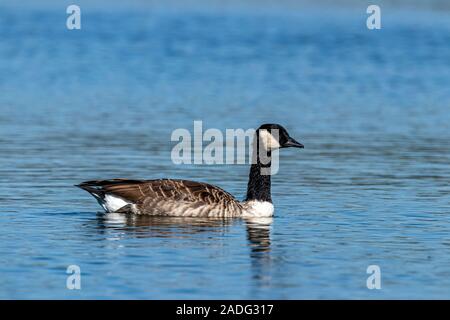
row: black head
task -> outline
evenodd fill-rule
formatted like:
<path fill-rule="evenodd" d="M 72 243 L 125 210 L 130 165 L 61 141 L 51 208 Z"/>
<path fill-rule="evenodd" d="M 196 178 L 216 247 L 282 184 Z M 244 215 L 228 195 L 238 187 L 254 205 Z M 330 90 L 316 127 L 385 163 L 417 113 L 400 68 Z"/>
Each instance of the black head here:
<path fill-rule="evenodd" d="M 304 145 L 298 142 L 294 138 L 290 137 L 286 129 L 282 126 L 278 124 L 263 124 L 258 128 L 257 133 L 258 136 L 264 144 L 267 150 L 271 150 L 275 149 L 292 147 L 299 148 L 304 148 Z"/>

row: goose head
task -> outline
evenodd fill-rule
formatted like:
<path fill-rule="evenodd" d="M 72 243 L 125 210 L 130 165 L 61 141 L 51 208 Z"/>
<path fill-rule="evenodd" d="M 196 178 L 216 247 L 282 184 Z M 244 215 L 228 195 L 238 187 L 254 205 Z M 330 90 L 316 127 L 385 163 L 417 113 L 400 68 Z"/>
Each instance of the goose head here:
<path fill-rule="evenodd" d="M 289 135 L 286 129 L 282 126 L 278 124 L 263 124 L 257 129 L 256 134 L 258 140 L 267 151 L 276 150 L 276 149 L 293 147 L 294 148 L 304 148 L 304 145 L 297 141 Z"/>

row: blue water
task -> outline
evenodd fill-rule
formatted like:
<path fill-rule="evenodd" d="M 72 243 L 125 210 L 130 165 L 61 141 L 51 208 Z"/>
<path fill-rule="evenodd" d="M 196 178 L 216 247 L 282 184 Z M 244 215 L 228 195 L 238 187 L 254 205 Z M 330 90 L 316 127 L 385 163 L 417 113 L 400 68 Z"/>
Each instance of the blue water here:
<path fill-rule="evenodd" d="M 255 6 L 150 6 L 140 3 L 129 7 L 109 8 L 82 6 L 82 30 L 68 31 L 65 27 L 65 5 L 18 7 L 11 0 L 0 6 L 0 298 L 113 299 L 117 298 L 170 299 L 309 299 L 450 298 L 450 12 L 402 9 L 383 10 L 382 30 L 370 31 L 365 27 L 365 7 L 340 8 L 279 6 L 273 10 Z M 218 185 L 242 199 L 246 189 L 248 167 L 244 165 L 173 165 L 170 156 L 172 131 L 178 128 L 192 129 L 194 120 L 202 120 L 205 128 L 254 128 L 265 122 L 278 122 L 307 147 L 303 150 L 282 150 L 280 171 L 273 179 L 274 219 L 261 221 L 151 218 L 101 214 L 95 199 L 72 185 L 85 180 L 117 177 L 148 178 L 172 177 L 203 181 Z M 75 264 L 81 268 L 81 290 L 66 289 L 66 267 Z M 380 265 L 382 289 L 370 290 L 366 288 L 367 266 Z"/>

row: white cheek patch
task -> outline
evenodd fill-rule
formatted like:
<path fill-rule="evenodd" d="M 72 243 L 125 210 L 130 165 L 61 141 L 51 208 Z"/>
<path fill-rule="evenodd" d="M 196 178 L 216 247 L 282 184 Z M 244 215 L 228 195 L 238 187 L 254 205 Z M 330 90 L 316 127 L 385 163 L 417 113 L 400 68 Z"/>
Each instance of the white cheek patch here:
<path fill-rule="evenodd" d="M 259 131 L 259 135 L 260 141 L 266 150 L 270 150 L 277 149 L 281 147 L 279 142 L 278 139 L 279 135 L 278 134 L 278 130 L 272 130 L 272 133 L 265 129 L 263 129 Z"/>
<path fill-rule="evenodd" d="M 108 212 L 114 212 L 127 205 L 132 203 L 127 202 L 121 198 L 116 196 L 107 194 L 104 199 L 104 203 L 103 205 L 104 209 Z"/>

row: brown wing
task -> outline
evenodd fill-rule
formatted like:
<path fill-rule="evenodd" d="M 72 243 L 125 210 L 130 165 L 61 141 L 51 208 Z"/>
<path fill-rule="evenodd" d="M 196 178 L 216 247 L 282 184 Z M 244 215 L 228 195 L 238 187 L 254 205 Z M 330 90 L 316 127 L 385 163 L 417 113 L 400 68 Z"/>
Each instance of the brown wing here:
<path fill-rule="evenodd" d="M 102 197 L 106 194 L 115 195 L 135 204 L 142 204 L 147 198 L 201 203 L 210 204 L 230 201 L 235 202 L 236 200 L 232 195 L 220 188 L 209 184 L 185 180 L 160 179 L 158 180 L 138 180 L 116 179 L 110 180 L 100 180 L 84 182 L 78 186 L 91 193 L 96 194 Z"/>

